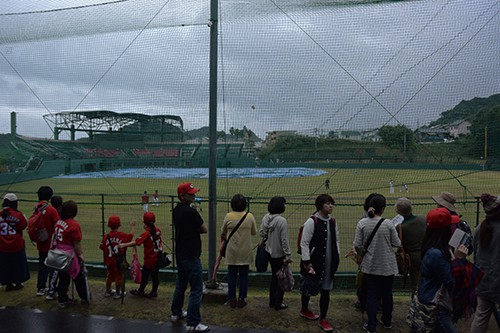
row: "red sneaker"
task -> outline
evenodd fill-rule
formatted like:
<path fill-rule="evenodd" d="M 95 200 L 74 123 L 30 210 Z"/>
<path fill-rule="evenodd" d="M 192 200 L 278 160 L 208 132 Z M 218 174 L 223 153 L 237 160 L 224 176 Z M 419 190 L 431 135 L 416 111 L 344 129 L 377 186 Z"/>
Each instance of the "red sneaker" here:
<path fill-rule="evenodd" d="M 319 321 L 318 324 L 325 332 L 329 332 L 333 331 L 333 329 L 329 322 L 324 319 L 323 319 Z"/>
<path fill-rule="evenodd" d="M 320 316 L 316 314 L 309 310 L 303 311 L 302 309 L 299 313 L 300 316 L 309 320 L 317 320 L 319 317 Z"/>

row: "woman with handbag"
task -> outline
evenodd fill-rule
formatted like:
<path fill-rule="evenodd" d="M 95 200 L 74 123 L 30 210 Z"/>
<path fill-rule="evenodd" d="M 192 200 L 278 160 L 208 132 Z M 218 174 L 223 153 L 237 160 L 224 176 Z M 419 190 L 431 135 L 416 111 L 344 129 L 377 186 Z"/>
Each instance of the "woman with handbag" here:
<path fill-rule="evenodd" d="M 329 194 L 320 194 L 315 201 L 316 212 L 306 220 L 304 224 L 300 242 L 301 256 L 301 273 L 302 277 L 301 286 L 301 308 L 299 315 L 304 318 L 310 320 L 318 320 L 319 327 L 324 331 L 328 332 L 334 330 L 326 318 L 330 302 L 330 292 L 333 287 L 334 275 L 338 268 L 339 262 L 340 245 L 339 234 L 336 221 L 332 216 L 335 201 Z M 318 315 L 312 312 L 309 308 L 310 297 L 318 294 L 320 292 L 320 314 Z"/>
<path fill-rule="evenodd" d="M 277 196 L 270 199 L 268 206 L 268 213 L 263 217 L 259 232 L 260 236 L 265 240 L 265 246 L 266 254 L 269 260 L 272 272 L 269 290 L 269 307 L 278 310 L 286 309 L 289 306 L 283 302 L 284 295 L 284 291 L 279 287 L 278 278 L 276 274 L 283 266 L 291 262 L 291 252 L 289 244 L 288 227 L 287 220 L 281 215 L 285 210 L 285 205 L 286 201 L 284 197 Z"/>
<path fill-rule="evenodd" d="M 221 230 L 221 238 L 225 243 L 225 261 L 228 266 L 228 304 L 233 308 L 237 307 L 241 308 L 247 305 L 246 301 L 248 289 L 248 280 L 249 266 L 253 259 L 252 248 L 253 250 L 252 236 L 256 235 L 256 222 L 252 213 L 246 212 L 247 204 L 247 199 L 241 194 L 237 194 L 232 197 L 231 202 L 232 212 L 226 213 Z M 236 291 L 238 278 L 239 276 L 239 295 L 236 300 Z"/>
<path fill-rule="evenodd" d="M 68 291 L 71 280 L 73 280 L 78 294 L 82 302 L 89 304 L 89 295 L 87 285 L 86 277 L 84 273 L 84 269 L 83 252 L 81 243 L 82 239 L 82 234 L 80 224 L 74 219 L 78 212 L 78 208 L 76 202 L 70 200 L 63 203 L 61 211 L 61 219 L 54 225 L 54 233 L 51 245 L 51 249 L 58 249 L 67 252 L 72 258 L 69 269 L 64 271 L 58 271 L 59 283 L 57 288 L 59 307 L 64 308 L 76 304 L 76 300 L 69 299 L 68 295 Z"/>
<path fill-rule="evenodd" d="M 392 328 L 393 295 L 392 294 L 394 277 L 398 270 L 393 247 L 400 247 L 401 243 L 393 223 L 389 220 L 386 220 L 381 217 L 385 211 L 386 205 L 386 200 L 384 196 L 380 194 L 374 194 L 369 201 L 367 211 L 368 217 L 362 218 L 357 225 L 353 244 L 357 253 L 363 256 L 360 266 L 360 270 L 363 274 L 363 281 L 366 292 L 366 309 L 368 320 L 363 327 L 367 332 L 375 332 L 378 324 L 377 313 L 380 303 L 380 299 L 382 302 L 382 315 L 381 319 L 383 326 L 387 329 Z"/>
<path fill-rule="evenodd" d="M 451 228 L 452 218 L 448 209 L 442 207 L 431 210 L 427 215 L 427 227 L 422 244 L 422 262 L 421 277 L 418 288 L 417 294 L 419 302 L 425 305 L 433 305 L 435 310 L 432 316 L 434 333 L 451 333 L 456 331 L 452 322 L 452 292 L 454 285 L 454 281 L 452 273 L 452 260 L 456 260 L 465 258 L 468 251 L 466 246 L 462 245 L 458 246 L 454 251 L 453 258 L 449 243 L 452 233 Z M 412 332 L 417 331 L 415 328 L 410 327 Z"/>

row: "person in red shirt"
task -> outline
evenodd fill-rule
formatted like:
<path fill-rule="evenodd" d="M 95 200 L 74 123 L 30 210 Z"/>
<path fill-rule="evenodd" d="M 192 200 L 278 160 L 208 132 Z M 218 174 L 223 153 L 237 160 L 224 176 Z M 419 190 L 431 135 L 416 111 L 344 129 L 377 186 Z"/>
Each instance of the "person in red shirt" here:
<path fill-rule="evenodd" d="M 37 192 L 38 199 L 39 201 L 35 207 L 33 214 L 34 214 L 41 209 L 42 213 L 39 223 L 46 228 L 48 235 L 47 240 L 43 241 L 35 240 L 38 252 L 39 253 L 38 264 L 37 290 L 36 295 L 41 297 L 47 293 L 47 281 L 48 277 L 50 282 L 53 280 L 54 271 L 47 268 L 44 263 L 49 249 L 55 223 L 59 220 L 59 215 L 56 209 L 49 204 L 49 201 L 53 195 L 53 191 L 51 187 L 47 186 L 41 186 Z M 48 292 L 53 298 L 54 292 L 52 290 Z"/>
<path fill-rule="evenodd" d="M 145 213 L 148 212 L 149 196 L 147 193 L 147 191 L 144 191 L 144 193 L 141 197 L 141 202 L 143 206 L 143 210 Z"/>
<path fill-rule="evenodd" d="M 113 296 L 113 298 L 117 299 L 121 298 L 122 294 L 125 295 L 125 291 L 121 289 L 122 283 L 123 271 L 117 266 L 116 256 L 126 256 L 126 248 L 118 248 L 118 245 L 122 243 L 126 243 L 131 241 L 133 237 L 134 229 L 136 221 L 130 222 L 131 230 L 129 234 L 119 231 L 118 230 L 121 225 L 120 217 L 116 215 L 111 215 L 108 219 L 108 227 L 112 230 L 103 237 L 99 248 L 104 251 L 104 260 L 107 268 L 106 287 L 105 297 L 109 297 Z M 116 293 L 111 289 L 112 283 L 115 283 Z"/>
<path fill-rule="evenodd" d="M 155 226 L 155 215 L 151 212 L 146 212 L 143 216 L 144 227 L 145 231 L 134 241 L 127 243 L 122 243 L 118 248 L 133 246 L 137 246 L 144 245 L 144 263 L 141 270 L 142 274 L 142 278 L 141 283 L 138 289 L 130 290 L 131 295 L 150 297 L 148 298 L 156 298 L 159 284 L 158 254 L 163 251 L 162 247 L 161 230 Z M 152 289 L 150 293 L 145 293 L 145 289 L 148 283 L 150 274 L 152 281 Z"/>
<path fill-rule="evenodd" d="M 58 295 L 59 307 L 64 308 L 77 303 L 75 300 L 69 299 L 68 295 L 68 291 L 71 280 L 73 280 L 78 294 L 83 303 L 89 303 L 89 292 L 87 289 L 87 283 L 85 274 L 82 245 L 81 246 L 82 234 L 80 224 L 74 219 L 77 215 L 78 209 L 76 202 L 70 200 L 63 203 L 61 214 L 61 220 L 58 220 L 54 228 L 54 236 L 52 239 L 51 248 L 56 248 L 74 254 L 70 269 L 67 271 L 59 271 L 59 283 L 57 289 Z"/>
<path fill-rule="evenodd" d="M 2 206 L 3 208 L 0 213 L 0 283 L 7 285 L 5 291 L 18 290 L 23 288 L 23 282 L 27 281 L 30 277 L 25 250 L 25 243 L 23 237 L 23 231 L 27 226 L 27 221 L 23 214 L 17 210 L 18 202 L 18 198 L 14 193 L 9 193 L 4 196 Z"/>

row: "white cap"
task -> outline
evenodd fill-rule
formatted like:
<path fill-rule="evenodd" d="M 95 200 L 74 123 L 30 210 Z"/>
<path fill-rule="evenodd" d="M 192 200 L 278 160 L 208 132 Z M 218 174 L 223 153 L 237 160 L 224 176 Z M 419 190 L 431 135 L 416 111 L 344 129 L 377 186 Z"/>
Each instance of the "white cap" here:
<path fill-rule="evenodd" d="M 4 197 L 3 199 L 5 200 L 12 201 L 10 202 L 16 201 L 18 200 L 17 196 L 13 193 L 7 193 Z"/>

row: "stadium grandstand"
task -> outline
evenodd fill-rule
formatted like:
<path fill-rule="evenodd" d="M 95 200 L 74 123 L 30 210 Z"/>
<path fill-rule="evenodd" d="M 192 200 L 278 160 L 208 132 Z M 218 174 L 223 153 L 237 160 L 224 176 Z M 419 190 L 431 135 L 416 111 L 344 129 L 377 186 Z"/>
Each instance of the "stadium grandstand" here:
<path fill-rule="evenodd" d="M 61 112 L 42 116 L 54 134 L 54 139 L 43 139 L 17 135 L 14 131 L 1 137 L 7 147 L 2 155 L 10 157 L 1 162 L 0 184 L 9 183 L 8 173 L 14 172 L 24 174 L 16 177 L 17 181 L 48 177 L 61 174 L 108 170 L 127 167 L 208 167 L 208 142 L 202 138 L 186 140 L 182 117 L 169 115 L 150 115 L 134 113 L 118 113 L 110 111 L 99 110 L 95 111 Z M 241 141 L 227 141 L 220 139 L 217 146 L 217 162 L 219 167 L 232 167 L 255 166 L 255 153 Z M 61 132 L 68 132 L 70 140 L 59 140 Z M 11 128 L 16 129 L 16 119 L 13 115 Z M 84 137 L 76 138 L 79 133 L 84 133 Z"/>

